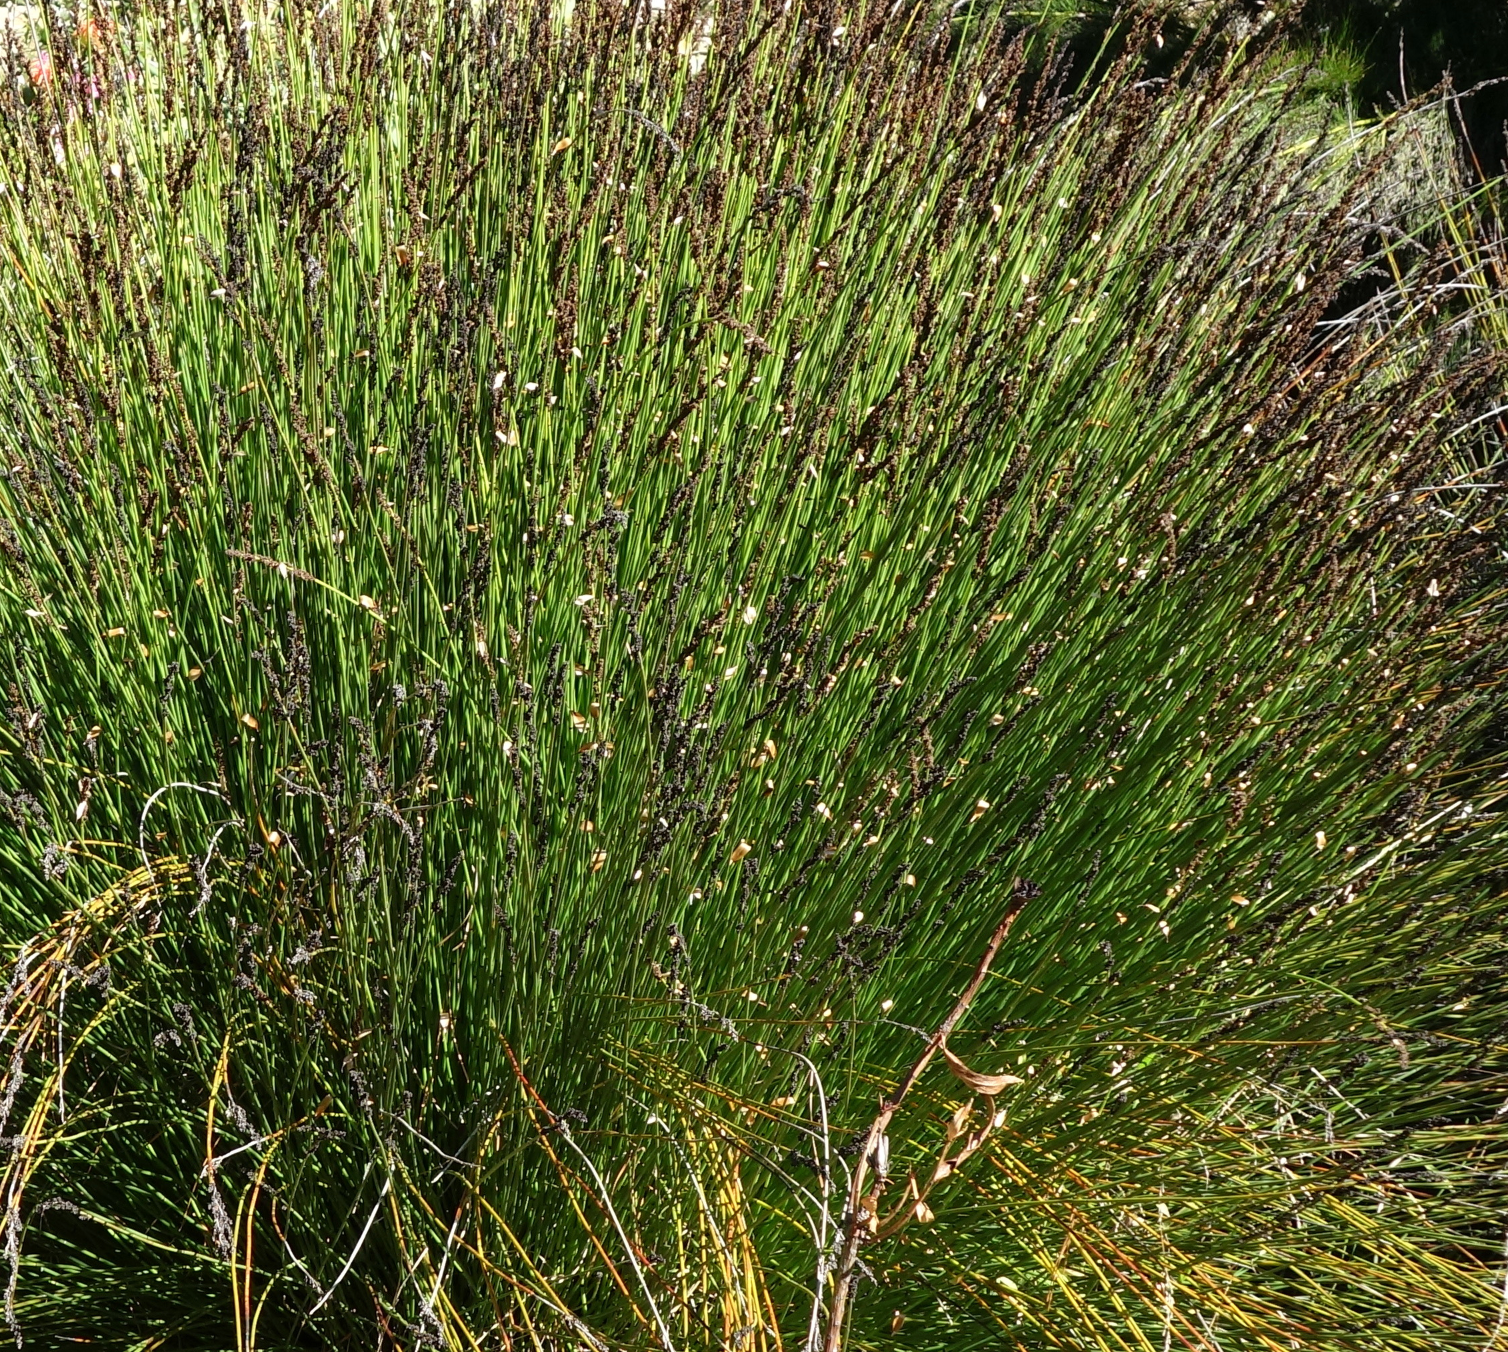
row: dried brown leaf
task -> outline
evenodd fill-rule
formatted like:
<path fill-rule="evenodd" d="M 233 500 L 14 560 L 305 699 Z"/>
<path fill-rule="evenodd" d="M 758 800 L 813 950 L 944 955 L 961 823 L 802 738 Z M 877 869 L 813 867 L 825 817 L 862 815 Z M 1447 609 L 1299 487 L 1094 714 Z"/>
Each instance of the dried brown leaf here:
<path fill-rule="evenodd" d="M 970 1069 L 944 1045 L 941 1050 L 947 1064 L 955 1076 L 971 1090 L 987 1097 L 993 1097 L 1007 1088 L 1024 1082 L 1021 1077 L 1009 1074 L 983 1074 Z"/>

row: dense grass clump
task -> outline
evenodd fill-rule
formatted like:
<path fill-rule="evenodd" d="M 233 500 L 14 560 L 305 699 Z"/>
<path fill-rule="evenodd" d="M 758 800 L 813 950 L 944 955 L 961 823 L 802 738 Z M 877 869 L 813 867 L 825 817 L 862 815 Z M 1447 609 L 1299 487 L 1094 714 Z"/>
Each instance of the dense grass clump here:
<path fill-rule="evenodd" d="M 5 1312 L 19 1339 L 142 1348 L 974 1348 L 1427 1349 L 1481 1347 L 1501 1333 L 1505 1140 L 1502 555 L 1493 511 L 1501 349 L 1483 341 L 1462 240 L 1377 259 L 1387 138 L 1345 145 L 1289 135 L 1298 82 L 1234 50 L 1144 82 L 1137 31 L 1074 94 L 1019 44 L 906 7 L 385 4 L 252 8 L 154 0 L 53 43 L 53 79 L 1 96 L 0 648 L 6 716 L 0 730 Z M 937 1052 L 887 1119 L 875 1112 L 929 1046 Z"/>

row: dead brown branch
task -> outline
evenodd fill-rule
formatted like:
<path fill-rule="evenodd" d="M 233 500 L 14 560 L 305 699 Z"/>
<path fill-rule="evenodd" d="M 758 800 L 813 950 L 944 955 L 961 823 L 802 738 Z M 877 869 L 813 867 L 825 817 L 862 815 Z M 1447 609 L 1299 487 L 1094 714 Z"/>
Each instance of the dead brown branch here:
<path fill-rule="evenodd" d="M 867 1133 L 861 1153 L 852 1174 L 844 1220 L 844 1238 L 834 1275 L 835 1285 L 822 1352 L 841 1352 L 842 1338 L 860 1250 L 865 1241 L 880 1237 L 879 1202 L 886 1182 L 882 1172 L 876 1168 L 873 1189 L 868 1186 L 875 1155 L 893 1117 L 977 996 L 992 962 L 1035 887 L 1016 878 L 1011 903 L 995 929 L 965 989 L 896 1090 L 881 1106 Z M 900 1213 L 886 1222 L 884 1234 L 895 1234 L 925 1203 L 913 1177 L 908 1187 L 908 1198 Z M 946 1149 L 928 1188 L 982 1144 L 983 1133 L 970 1138 L 960 1156 L 949 1162 Z M 949 1146 L 962 1129 L 959 1121 L 959 1131 L 949 1136 Z M 1011 1079 L 1015 1077 L 978 1077 L 982 1079 Z"/>

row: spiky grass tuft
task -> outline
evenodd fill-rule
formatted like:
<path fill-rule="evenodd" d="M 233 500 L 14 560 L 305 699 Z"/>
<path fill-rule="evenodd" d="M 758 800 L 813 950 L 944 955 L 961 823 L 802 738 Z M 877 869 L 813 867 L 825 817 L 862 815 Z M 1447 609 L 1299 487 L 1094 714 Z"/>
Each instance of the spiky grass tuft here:
<path fill-rule="evenodd" d="M 1503 1001 L 1501 558 L 1490 492 L 1454 475 L 1501 387 L 1501 357 L 1443 323 L 1455 251 L 1410 258 L 1395 300 L 1338 324 L 1334 298 L 1370 265 L 1381 143 L 1294 146 L 1287 115 L 1302 88 L 1238 53 L 1193 55 L 1165 85 L 1140 80 L 1141 32 L 1076 95 L 1036 73 L 1022 45 L 892 8 L 349 5 L 264 10 L 150 2 L 55 52 L 56 80 L 0 117 L 3 393 L 3 926 L 13 946 L 4 1005 L 6 1313 L 17 1333 L 122 1347 L 799 1348 L 804 1346 L 1407 1349 L 1479 1346 L 1502 1331 Z M 1008 906 L 1021 909 L 939 1053 L 877 1134 L 876 1106 L 934 1041 Z M 848 1196 L 864 1141 L 873 1190 Z"/>

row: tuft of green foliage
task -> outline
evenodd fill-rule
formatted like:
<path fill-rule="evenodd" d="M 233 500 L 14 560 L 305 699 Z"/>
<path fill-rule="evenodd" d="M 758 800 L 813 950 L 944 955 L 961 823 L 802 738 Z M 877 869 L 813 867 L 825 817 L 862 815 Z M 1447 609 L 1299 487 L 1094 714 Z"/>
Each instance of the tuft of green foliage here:
<path fill-rule="evenodd" d="M 1295 141 L 1288 121 L 1303 84 L 1239 50 L 1200 53 L 1149 83 L 1150 30 L 1133 31 L 1076 93 L 1036 73 L 1024 41 L 904 6 L 337 3 L 277 8 L 147 0 L 55 48 L 52 82 L 0 94 L 0 651 L 7 710 L 0 737 L 5 1313 L 18 1337 L 120 1348 L 971 1348 L 1428 1349 L 1482 1347 L 1502 1332 L 1504 1116 L 1503 552 L 1494 512 L 1503 352 L 1461 321 L 1490 302 L 1455 286 L 1466 250 L 1391 256 L 1406 275 L 1372 278 L 1385 141 Z M 883 1188 L 848 1197 L 859 1145 L 1014 906 L 1021 912 L 940 1057 L 889 1122 Z M 839 1250 L 871 1212 L 885 1235 L 862 1247 L 848 1324 L 832 1320 Z"/>

